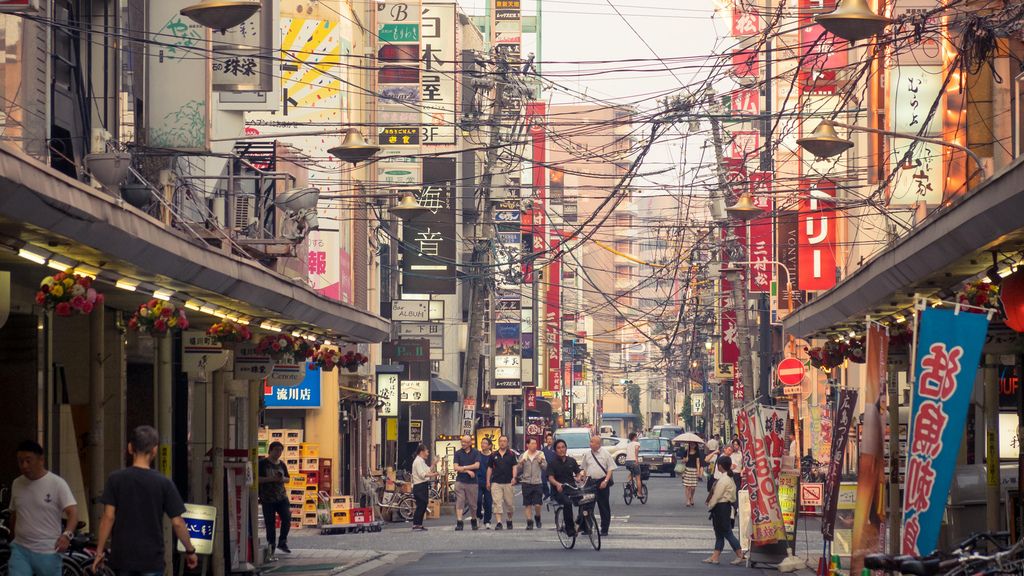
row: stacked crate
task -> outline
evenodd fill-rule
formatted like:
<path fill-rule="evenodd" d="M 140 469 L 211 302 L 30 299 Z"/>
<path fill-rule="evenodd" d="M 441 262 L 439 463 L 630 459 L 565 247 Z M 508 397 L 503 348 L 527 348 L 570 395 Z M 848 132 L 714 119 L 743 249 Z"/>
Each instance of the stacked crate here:
<path fill-rule="evenodd" d="M 343 525 L 352 523 L 352 517 L 353 499 L 349 496 L 335 496 L 330 498 L 331 525 Z"/>
<path fill-rule="evenodd" d="M 301 443 L 295 447 L 298 460 L 297 471 L 299 476 L 303 477 L 305 484 L 305 491 L 302 521 L 302 526 L 316 526 L 318 522 L 317 512 L 319 485 L 319 444 Z"/>

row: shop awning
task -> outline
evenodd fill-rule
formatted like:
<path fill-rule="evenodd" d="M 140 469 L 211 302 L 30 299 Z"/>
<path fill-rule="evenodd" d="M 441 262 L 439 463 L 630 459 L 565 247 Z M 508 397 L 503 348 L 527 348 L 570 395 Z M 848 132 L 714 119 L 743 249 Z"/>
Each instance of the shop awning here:
<path fill-rule="evenodd" d="M 1022 158 L 949 207 L 934 215 L 893 246 L 878 253 L 833 288 L 798 309 L 783 320 L 784 331 L 805 338 L 841 329 L 845 323 L 862 323 L 866 315 L 881 317 L 909 307 L 915 295 L 949 298 L 958 285 L 992 266 L 990 251 L 1019 252 L 1024 248 L 1024 158 Z"/>
<path fill-rule="evenodd" d="M 461 391 L 459 387 L 449 380 L 436 376 L 432 376 L 429 383 L 430 391 L 430 401 L 453 402 L 459 402 Z"/>
<path fill-rule="evenodd" d="M 349 341 L 380 342 L 389 336 L 389 323 L 383 318 L 322 296 L 310 288 L 254 261 L 205 245 L 114 197 L 59 173 L 8 144 L 0 144 L 0 223 L 5 235 L 0 241 L 15 250 L 27 244 L 118 275 L 152 283 L 243 314 Z"/>

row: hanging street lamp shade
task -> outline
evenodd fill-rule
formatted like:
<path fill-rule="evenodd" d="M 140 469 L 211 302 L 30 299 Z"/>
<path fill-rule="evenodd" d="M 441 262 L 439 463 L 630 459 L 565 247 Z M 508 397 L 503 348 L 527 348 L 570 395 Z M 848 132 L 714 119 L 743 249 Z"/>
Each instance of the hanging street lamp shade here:
<path fill-rule="evenodd" d="M 354 128 L 349 128 L 344 139 L 340 145 L 329 149 L 329 153 L 343 161 L 355 164 L 367 160 L 379 152 L 380 147 L 367 142 L 359 130 Z"/>
<path fill-rule="evenodd" d="M 240 25 L 261 9 L 261 3 L 257 0 L 203 0 L 198 3 L 187 7 L 180 10 L 180 14 L 193 20 L 202 26 L 216 30 L 225 30 Z"/>
<path fill-rule="evenodd" d="M 1006 325 L 1018 333 L 1024 332 L 1024 266 L 1002 280 L 1000 287 L 1000 296 L 1006 317 Z"/>
<path fill-rule="evenodd" d="M 810 136 L 796 140 L 798 145 L 818 158 L 826 158 L 836 156 L 843 153 L 854 145 L 852 141 L 839 137 L 832 123 L 827 120 L 823 120 L 814 130 Z"/>
<path fill-rule="evenodd" d="M 405 220 L 416 216 L 428 210 L 426 207 L 422 206 L 411 192 L 403 192 L 399 202 L 396 206 L 390 208 L 390 212 L 397 217 Z"/>
<path fill-rule="evenodd" d="M 741 195 L 736 204 L 727 207 L 726 210 L 729 216 L 744 221 L 752 219 L 764 213 L 764 211 L 753 203 L 752 195 L 748 192 L 746 192 Z"/>
<path fill-rule="evenodd" d="M 890 18 L 876 14 L 870 8 L 865 0 L 840 0 L 835 10 L 815 17 L 816 22 L 829 32 L 840 38 L 852 42 L 864 39 L 879 34 L 889 24 L 894 21 Z"/>

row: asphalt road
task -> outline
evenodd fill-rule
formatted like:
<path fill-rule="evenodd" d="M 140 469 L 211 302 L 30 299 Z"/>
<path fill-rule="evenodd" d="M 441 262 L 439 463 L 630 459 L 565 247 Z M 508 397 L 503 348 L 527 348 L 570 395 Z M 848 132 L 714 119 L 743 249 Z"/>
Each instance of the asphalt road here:
<path fill-rule="evenodd" d="M 592 574 L 594 570 L 623 570 L 632 576 L 698 573 L 753 574 L 762 570 L 727 565 L 734 557 L 730 551 L 724 552 L 722 566 L 709 566 L 700 562 L 710 554 L 714 544 L 714 536 L 703 502 L 707 492 L 699 486 L 694 508 L 685 507 L 680 479 L 657 475 L 649 479 L 650 498 L 645 506 L 635 500 L 627 507 L 621 497 L 621 480 L 612 489 L 612 519 L 609 537 L 602 538 L 602 550 L 594 551 L 586 540 L 578 539 L 575 550 L 563 550 L 553 529 L 552 512 L 544 511 L 544 530 L 527 531 L 518 507 L 514 531 L 470 531 L 468 521 L 464 532 L 454 532 L 454 520 L 450 517 L 426 521 L 427 532 L 413 532 L 407 524 L 390 524 L 380 533 L 322 536 L 312 531 L 299 531 L 290 538 L 292 548 L 402 552 L 401 562 L 373 574 L 406 575 L 447 575 L 471 569 L 493 576 L 515 576 L 571 573 Z M 820 540 L 813 537 L 816 526 L 808 529 L 798 548 L 798 553 L 816 549 Z"/>

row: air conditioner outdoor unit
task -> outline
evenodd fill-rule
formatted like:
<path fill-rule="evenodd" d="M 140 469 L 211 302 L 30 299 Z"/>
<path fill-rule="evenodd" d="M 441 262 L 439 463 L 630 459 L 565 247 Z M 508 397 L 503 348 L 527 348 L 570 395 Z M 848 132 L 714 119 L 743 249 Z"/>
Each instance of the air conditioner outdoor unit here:
<path fill-rule="evenodd" d="M 238 194 L 235 196 L 234 209 L 234 225 L 236 228 L 243 229 L 253 224 L 257 221 L 256 210 L 256 199 L 255 195 L 247 194 Z"/>

